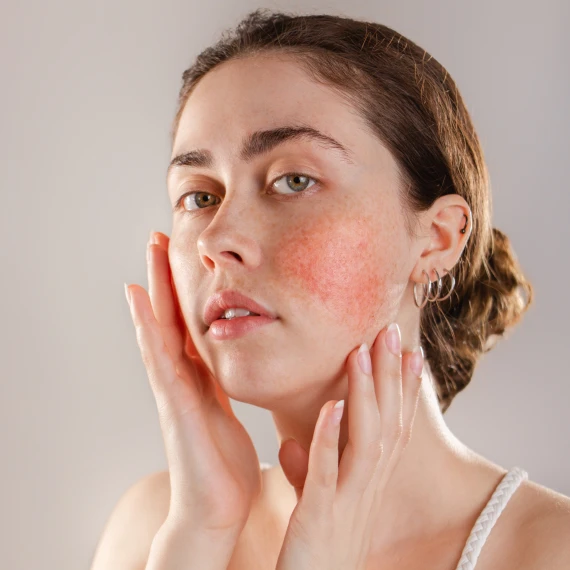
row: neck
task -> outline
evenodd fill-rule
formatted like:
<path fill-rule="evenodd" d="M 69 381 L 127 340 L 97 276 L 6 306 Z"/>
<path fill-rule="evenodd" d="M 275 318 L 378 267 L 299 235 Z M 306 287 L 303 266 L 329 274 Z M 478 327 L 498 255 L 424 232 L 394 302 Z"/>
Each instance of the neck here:
<path fill-rule="evenodd" d="M 390 550 L 394 545 L 406 543 L 412 544 L 442 536 L 449 536 L 455 531 L 467 534 L 504 473 L 502 469 L 470 450 L 455 437 L 444 422 L 432 383 L 429 368 L 426 363 L 423 382 L 413 427 L 412 437 L 385 488 L 378 512 L 372 513 L 370 520 L 374 527 L 383 530 L 376 533 L 371 544 L 371 552 L 381 553 Z M 324 400 L 320 397 L 315 399 L 315 405 L 299 406 L 298 400 L 293 410 L 272 411 L 280 445 L 285 439 L 294 438 L 308 451 L 310 446 L 316 422 L 322 403 L 330 399 L 343 399 L 342 388 L 347 383 L 339 383 L 340 393 L 327 393 Z M 294 508 L 296 497 L 280 466 L 277 465 L 277 479 L 281 495 L 287 498 L 288 508 Z M 339 447 L 339 457 L 347 443 L 347 408 L 342 420 Z"/>

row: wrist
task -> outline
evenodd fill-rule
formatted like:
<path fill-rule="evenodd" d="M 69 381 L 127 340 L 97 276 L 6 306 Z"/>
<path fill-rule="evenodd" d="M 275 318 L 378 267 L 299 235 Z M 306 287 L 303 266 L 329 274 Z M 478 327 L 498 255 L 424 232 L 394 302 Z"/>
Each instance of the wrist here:
<path fill-rule="evenodd" d="M 215 532 L 199 530 L 178 520 L 174 521 L 167 519 L 155 536 L 152 543 L 147 564 L 144 570 L 226 570 L 229 564 L 239 537 L 240 532 L 236 531 Z"/>

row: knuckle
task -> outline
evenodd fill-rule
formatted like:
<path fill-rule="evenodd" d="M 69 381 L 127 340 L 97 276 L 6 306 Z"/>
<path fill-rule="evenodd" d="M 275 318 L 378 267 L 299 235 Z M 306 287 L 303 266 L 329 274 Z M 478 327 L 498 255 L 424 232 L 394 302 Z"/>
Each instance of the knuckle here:
<path fill-rule="evenodd" d="M 337 481 L 337 475 L 334 470 L 328 469 L 324 469 L 319 478 L 319 484 L 322 486 L 327 488 L 335 485 Z"/>

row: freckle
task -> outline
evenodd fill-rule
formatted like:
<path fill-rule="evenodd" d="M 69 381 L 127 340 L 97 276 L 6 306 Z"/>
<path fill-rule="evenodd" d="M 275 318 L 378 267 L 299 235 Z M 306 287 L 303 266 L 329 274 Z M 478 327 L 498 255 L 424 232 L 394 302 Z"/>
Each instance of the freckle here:
<path fill-rule="evenodd" d="M 331 312 L 334 318 L 357 331 L 363 331 L 372 324 L 385 284 L 385 277 L 382 270 L 382 260 L 378 258 L 379 246 L 373 242 L 377 235 L 372 226 L 369 218 L 359 217 L 348 219 L 340 215 L 317 221 L 312 225 L 296 229 L 288 233 L 276 257 L 276 269 L 283 278 L 285 283 L 294 285 L 290 293 L 298 297 L 300 306 L 307 303 L 307 294 Z"/>

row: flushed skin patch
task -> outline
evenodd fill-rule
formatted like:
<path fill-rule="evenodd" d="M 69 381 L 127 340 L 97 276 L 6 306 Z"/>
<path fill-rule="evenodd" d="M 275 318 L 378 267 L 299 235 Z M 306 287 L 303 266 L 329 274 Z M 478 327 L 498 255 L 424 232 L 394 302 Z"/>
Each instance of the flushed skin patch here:
<path fill-rule="evenodd" d="M 314 223 L 298 228 L 287 236 L 287 240 L 277 252 L 275 267 L 282 275 L 283 282 L 294 284 L 299 291 L 300 300 L 307 304 L 307 295 L 330 312 L 335 320 L 349 326 L 355 332 L 363 333 L 372 325 L 375 315 L 386 296 L 386 270 L 388 263 L 383 263 L 377 243 L 378 230 L 372 227 L 372 220 L 364 216 L 347 217 L 339 213 L 330 217 L 316 219 Z"/>

